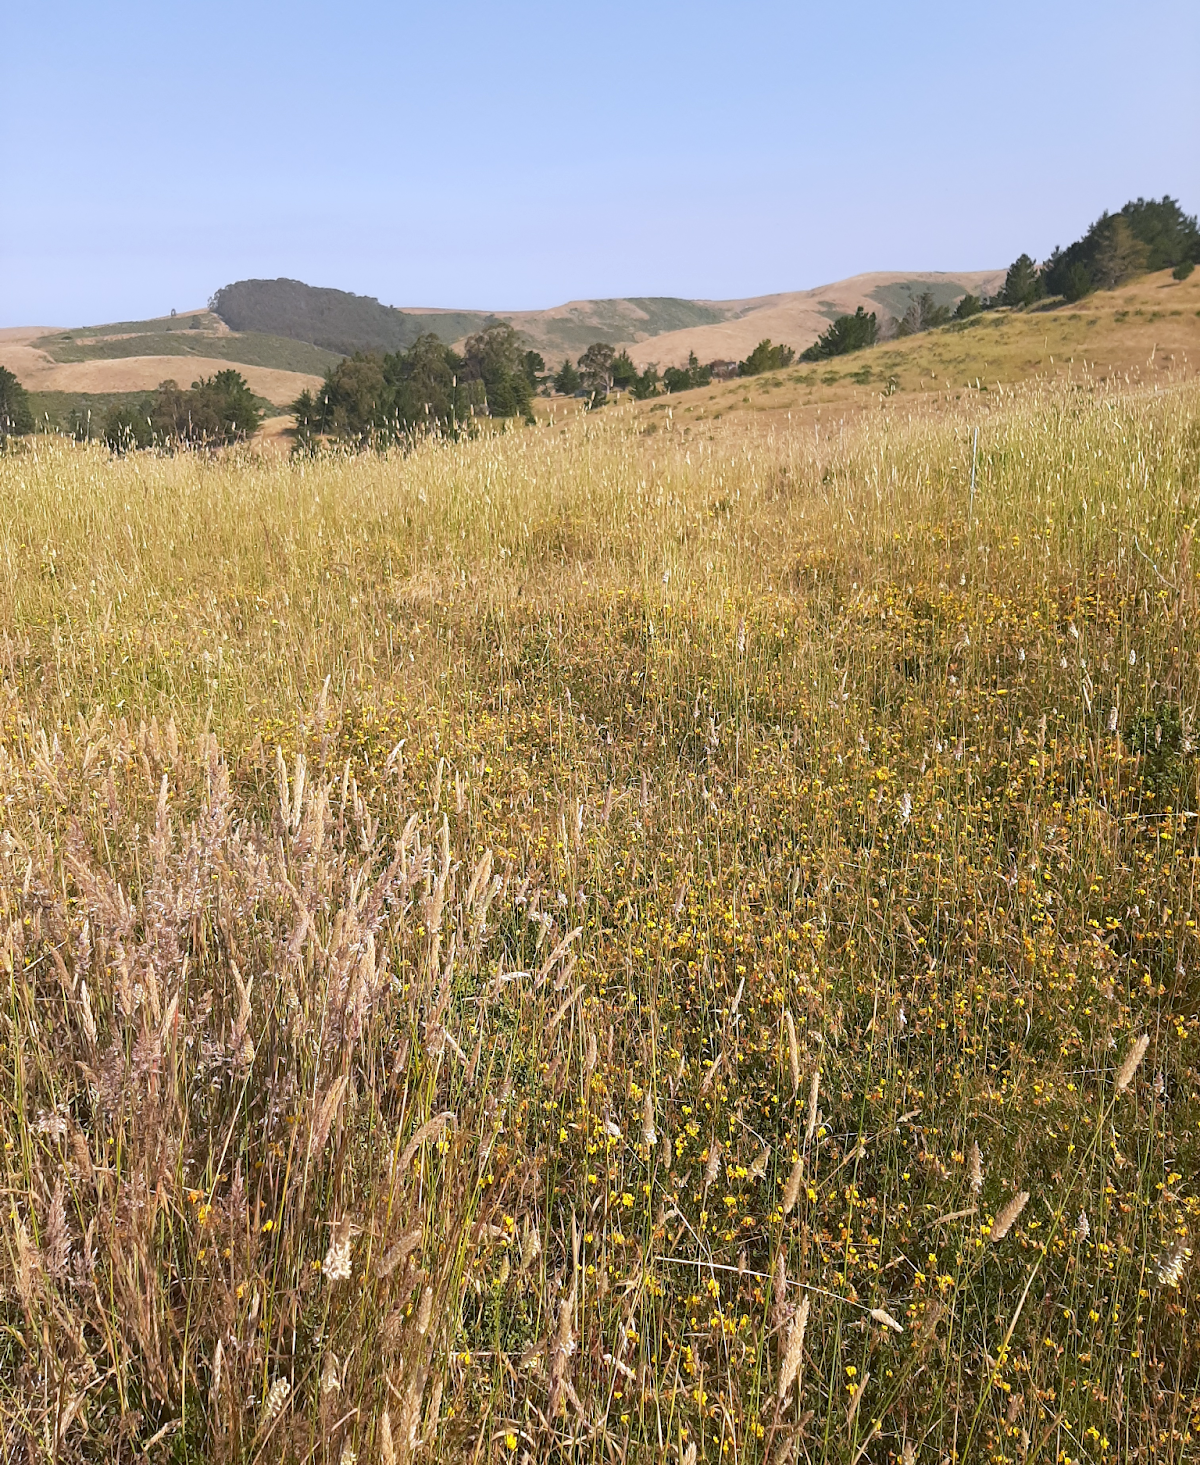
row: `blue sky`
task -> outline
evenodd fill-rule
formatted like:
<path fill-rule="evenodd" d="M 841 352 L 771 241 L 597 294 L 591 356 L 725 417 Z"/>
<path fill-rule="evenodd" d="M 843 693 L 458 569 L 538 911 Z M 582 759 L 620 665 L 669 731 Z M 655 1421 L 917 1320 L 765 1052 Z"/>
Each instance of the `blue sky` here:
<path fill-rule="evenodd" d="M 1131 196 L 1173 194 L 1193 213 L 1200 204 L 1200 5 L 1191 0 L 922 3 L 744 3 L 436 4 L 246 0 L 27 1 L 7 7 L 0 79 L 6 138 L 0 192 L 0 324 L 75 325 L 192 308 L 233 278 L 285 275 L 377 296 L 388 303 L 495 308 L 540 307 L 579 297 L 663 294 L 724 298 L 808 287 L 868 269 L 964 269 L 1006 265 L 1022 249 L 1040 257 Z"/>

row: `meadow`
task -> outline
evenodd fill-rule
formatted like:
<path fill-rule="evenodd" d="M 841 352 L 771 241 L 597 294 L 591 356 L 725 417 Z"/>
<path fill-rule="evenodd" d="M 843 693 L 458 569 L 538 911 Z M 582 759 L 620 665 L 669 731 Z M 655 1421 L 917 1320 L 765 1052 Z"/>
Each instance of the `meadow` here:
<path fill-rule="evenodd" d="M 0 1184 L 0 1457 L 4 1460 L 391 1461 L 1182 1462 L 1196 1458 L 1200 1385 L 1191 1240 L 1200 1221 L 1196 551 L 1200 389 L 1193 380 L 1136 388 L 1075 375 L 990 396 L 883 402 L 833 427 L 743 417 L 684 434 L 681 413 L 621 409 L 389 456 L 109 455 L 48 437 L 0 458 Z"/>

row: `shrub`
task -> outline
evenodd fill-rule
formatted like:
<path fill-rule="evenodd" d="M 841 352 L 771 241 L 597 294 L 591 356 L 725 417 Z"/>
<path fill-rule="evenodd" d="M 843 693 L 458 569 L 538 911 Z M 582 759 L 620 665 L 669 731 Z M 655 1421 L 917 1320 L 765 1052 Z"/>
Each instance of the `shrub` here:
<path fill-rule="evenodd" d="M 792 364 L 795 358 L 794 348 L 784 344 L 774 345 L 769 338 L 763 338 L 745 360 L 739 363 L 738 372 L 739 376 L 749 376 L 784 368 Z"/>
<path fill-rule="evenodd" d="M 801 354 L 800 361 L 819 361 L 874 345 L 878 337 L 878 327 L 875 312 L 865 313 L 863 307 L 859 306 L 853 315 L 846 314 L 837 318 L 818 339 Z"/>

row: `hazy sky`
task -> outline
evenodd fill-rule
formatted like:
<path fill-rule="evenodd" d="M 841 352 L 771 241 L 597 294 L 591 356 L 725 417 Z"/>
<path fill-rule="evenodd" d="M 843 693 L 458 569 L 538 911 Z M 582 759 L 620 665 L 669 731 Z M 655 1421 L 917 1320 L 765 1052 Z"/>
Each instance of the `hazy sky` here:
<path fill-rule="evenodd" d="M 503 308 L 546 306 L 579 297 L 663 294 L 723 298 L 802 288 L 867 270 L 1002 267 L 1023 249 L 1040 257 L 1134 195 L 1175 194 L 1191 213 L 1200 208 L 1200 4 L 1195 0 L 1046 0 L 800 3 L 514 3 L 227 0 L 18 0 L 6 7 L 0 69 L 4 145 L 0 170 L 0 324 L 66 325 L 134 318 L 195 306 L 233 278 L 289 276 L 375 295 L 388 303 Z"/>

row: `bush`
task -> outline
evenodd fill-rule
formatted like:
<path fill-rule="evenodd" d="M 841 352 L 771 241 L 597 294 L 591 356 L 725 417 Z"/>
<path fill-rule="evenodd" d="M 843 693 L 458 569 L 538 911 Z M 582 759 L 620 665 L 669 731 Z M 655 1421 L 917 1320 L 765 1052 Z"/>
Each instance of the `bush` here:
<path fill-rule="evenodd" d="M 1193 261 L 1189 259 L 1181 262 L 1173 269 L 1172 274 L 1173 278 L 1178 281 L 1184 281 L 1191 275 L 1195 267 Z"/>
<path fill-rule="evenodd" d="M 649 399 L 658 395 L 660 382 L 659 373 L 656 366 L 652 364 L 647 366 L 634 382 L 631 389 L 635 398 L 639 400 Z"/>
<path fill-rule="evenodd" d="M 814 362 L 827 359 L 874 345 L 878 337 L 877 319 L 874 312 L 867 314 L 860 305 L 853 315 L 843 315 L 837 318 L 821 336 L 801 354 L 800 361 Z"/>
<path fill-rule="evenodd" d="M 955 317 L 960 320 L 969 318 L 980 313 L 983 308 L 980 297 L 967 292 L 958 303 L 954 313 Z"/>
<path fill-rule="evenodd" d="M 937 305 L 931 292 L 926 290 L 911 303 L 902 318 L 896 324 L 896 334 L 901 337 L 924 332 L 947 324 L 951 318 L 950 307 Z"/>
<path fill-rule="evenodd" d="M 784 344 L 774 345 L 769 338 L 764 338 L 738 367 L 738 375 L 749 376 L 784 368 L 791 365 L 795 359 L 794 348 Z"/>
<path fill-rule="evenodd" d="M 140 409 L 114 404 L 106 414 L 103 426 L 103 438 L 113 452 L 121 453 L 150 446 L 153 436 L 151 421 L 152 404 L 148 403 Z"/>
<path fill-rule="evenodd" d="M 668 367 L 662 377 L 664 390 L 669 394 L 711 384 L 712 375 L 710 366 L 701 366 L 693 350 L 689 355 L 687 367 Z"/>

